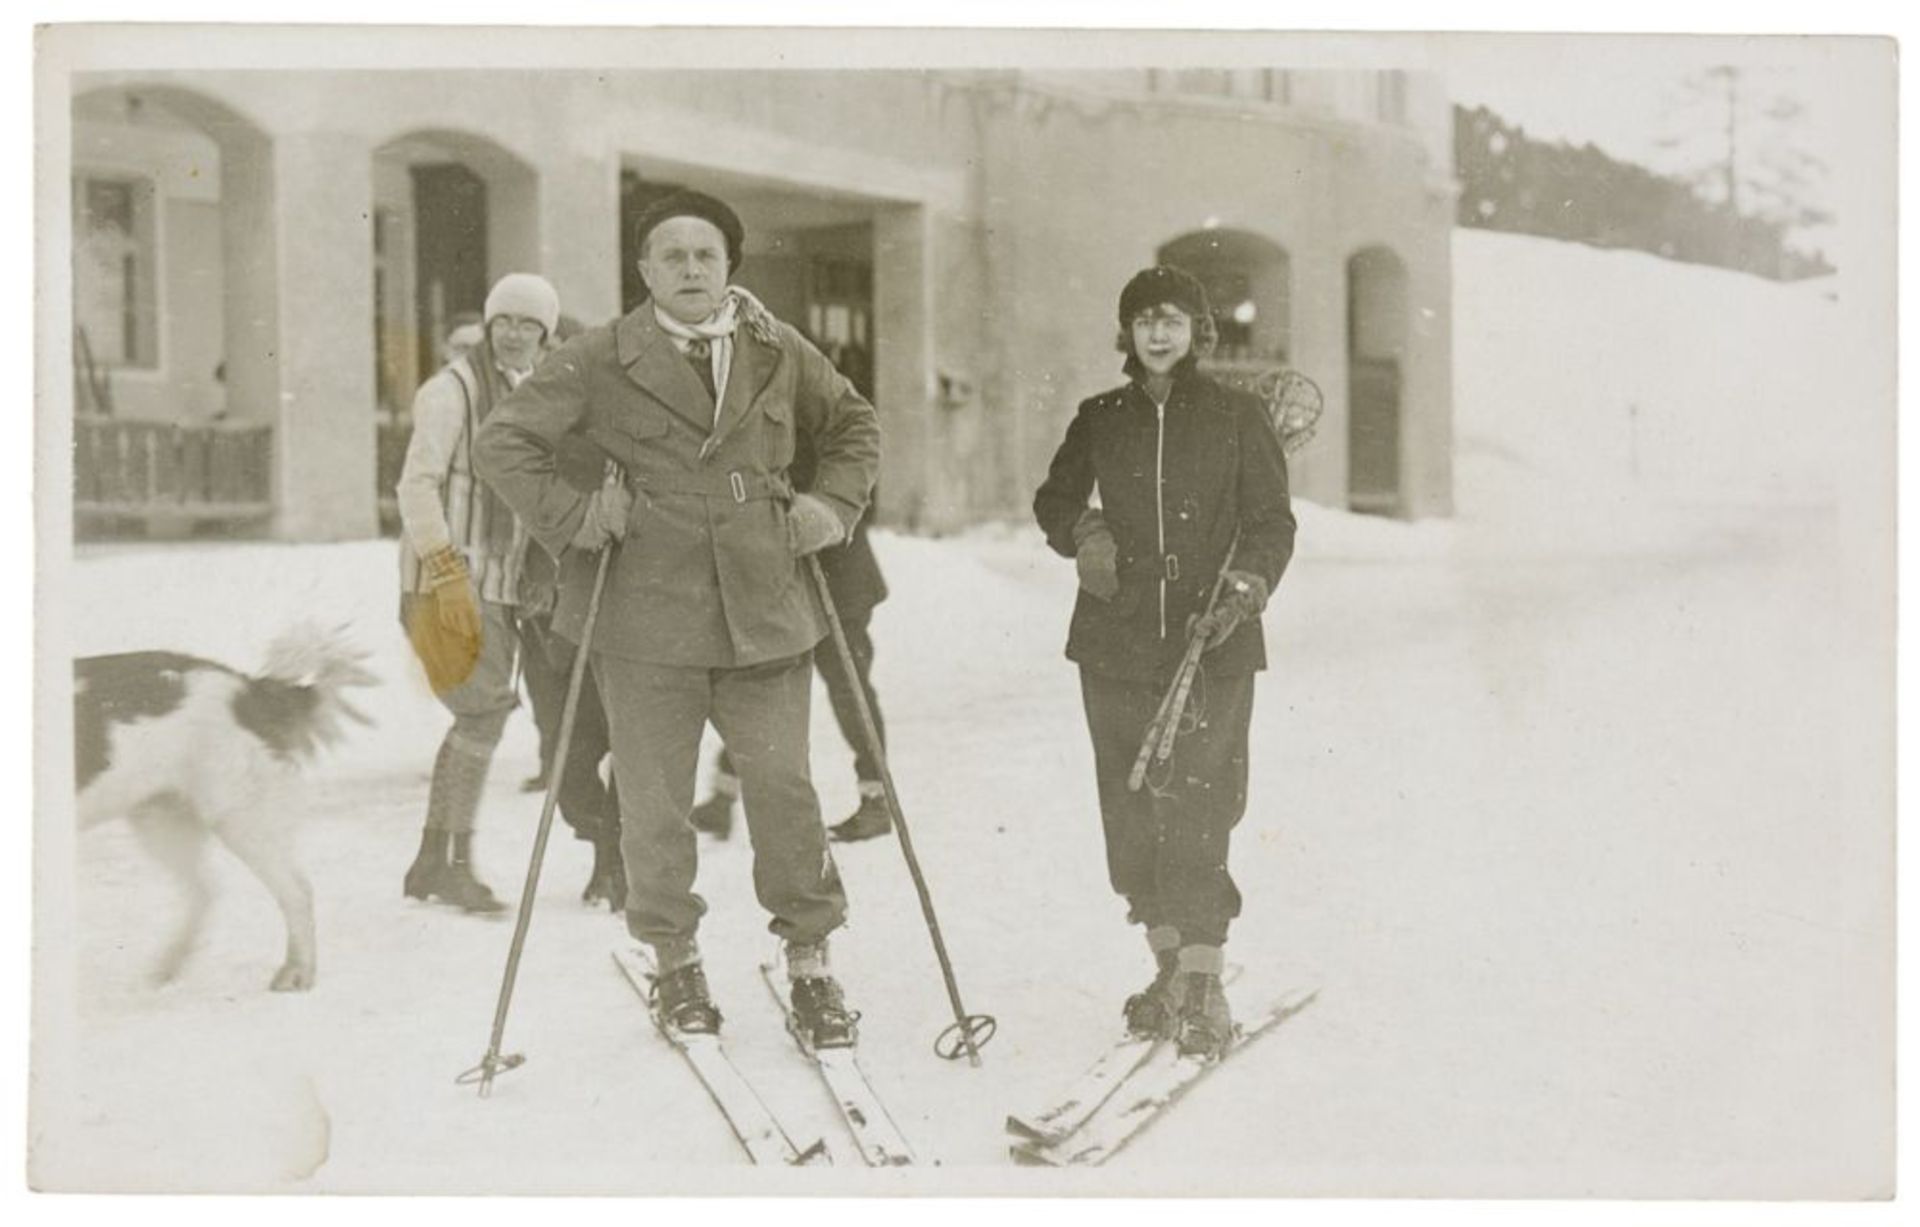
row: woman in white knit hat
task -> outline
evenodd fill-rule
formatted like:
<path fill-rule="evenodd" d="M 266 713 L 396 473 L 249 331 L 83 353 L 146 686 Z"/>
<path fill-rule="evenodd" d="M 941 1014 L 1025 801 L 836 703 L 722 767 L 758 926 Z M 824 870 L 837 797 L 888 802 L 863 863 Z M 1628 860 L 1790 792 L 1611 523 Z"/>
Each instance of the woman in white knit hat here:
<path fill-rule="evenodd" d="M 454 718 L 435 759 L 421 846 L 403 882 L 407 897 L 442 900 L 471 913 L 497 913 L 506 907 L 472 872 L 471 838 L 491 759 L 513 706 L 514 612 L 525 532 L 509 509 L 474 474 L 471 457 L 474 435 L 498 402 L 530 372 L 559 319 L 559 299 L 552 285 L 537 275 L 513 272 L 501 278 L 486 296 L 483 341 L 422 384 L 412 404 L 413 432 L 396 492 L 401 522 L 402 620 L 435 693 Z"/>

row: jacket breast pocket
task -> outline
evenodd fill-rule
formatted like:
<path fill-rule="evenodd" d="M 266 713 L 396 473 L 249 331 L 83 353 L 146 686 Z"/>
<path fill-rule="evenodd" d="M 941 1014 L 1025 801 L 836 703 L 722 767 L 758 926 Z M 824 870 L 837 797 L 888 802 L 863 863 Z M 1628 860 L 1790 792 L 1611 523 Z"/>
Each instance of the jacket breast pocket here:
<path fill-rule="evenodd" d="M 623 400 L 610 408 L 597 412 L 593 419 L 594 440 L 612 460 L 631 471 L 644 467 L 647 456 L 661 451 L 666 443 L 670 426 L 663 410 L 631 400 Z"/>
<path fill-rule="evenodd" d="M 778 473 L 792 465 L 796 444 L 792 405 L 788 397 L 775 395 L 764 397 L 759 408 L 764 421 L 761 431 L 761 457 L 769 472 Z"/>
<path fill-rule="evenodd" d="M 605 413 L 603 420 L 614 433 L 643 444 L 656 440 L 667 432 L 670 426 L 667 411 L 660 407 L 637 400 L 626 400 L 614 406 Z"/>

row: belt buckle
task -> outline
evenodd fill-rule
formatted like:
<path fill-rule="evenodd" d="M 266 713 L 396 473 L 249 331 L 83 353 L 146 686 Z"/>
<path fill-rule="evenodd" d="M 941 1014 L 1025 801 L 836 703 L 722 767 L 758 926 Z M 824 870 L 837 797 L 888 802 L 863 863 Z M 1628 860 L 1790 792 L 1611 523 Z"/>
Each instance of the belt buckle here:
<path fill-rule="evenodd" d="M 735 470 L 728 473 L 729 483 L 736 503 L 744 503 L 747 499 L 747 490 L 745 481 L 739 471 Z"/>
<path fill-rule="evenodd" d="M 1180 577 L 1180 568 L 1178 556 L 1174 554 L 1164 555 L 1164 574 L 1167 582 L 1177 582 Z"/>

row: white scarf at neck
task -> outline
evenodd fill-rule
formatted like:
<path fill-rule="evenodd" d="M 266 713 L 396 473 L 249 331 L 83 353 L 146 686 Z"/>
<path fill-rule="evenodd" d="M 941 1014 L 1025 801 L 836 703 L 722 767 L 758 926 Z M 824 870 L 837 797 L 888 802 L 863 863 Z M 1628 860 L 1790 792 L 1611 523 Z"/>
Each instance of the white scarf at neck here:
<path fill-rule="evenodd" d="M 719 419 L 721 400 L 724 396 L 731 370 L 733 354 L 733 335 L 741 324 L 746 324 L 750 333 L 768 345 L 774 343 L 771 313 L 751 292 L 737 285 L 729 285 L 719 308 L 704 320 L 691 324 L 678 320 L 661 309 L 657 299 L 654 305 L 655 318 L 664 332 L 682 342 L 701 340 L 710 342 L 709 362 L 715 389 L 715 421 Z"/>
<path fill-rule="evenodd" d="M 760 321 L 771 317 L 765 306 L 749 291 L 738 285 L 728 285 L 720 307 L 704 320 L 691 324 L 678 320 L 663 310 L 656 299 L 654 309 L 655 316 L 662 329 L 670 335 L 688 341 L 702 339 L 711 341 L 731 337 L 741 323 L 747 323 L 752 331 L 764 341 L 771 338 L 761 334 Z"/>

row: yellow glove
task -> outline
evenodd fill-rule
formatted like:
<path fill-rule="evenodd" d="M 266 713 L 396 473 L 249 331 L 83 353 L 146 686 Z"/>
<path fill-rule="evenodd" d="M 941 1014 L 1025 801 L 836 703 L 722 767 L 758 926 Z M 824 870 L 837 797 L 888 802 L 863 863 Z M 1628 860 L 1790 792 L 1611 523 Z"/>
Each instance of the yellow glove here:
<path fill-rule="evenodd" d="M 407 630 L 412 645 L 436 694 L 445 694 L 468 680 L 481 654 L 482 628 L 479 604 L 463 557 L 449 545 L 422 559 L 432 589 L 429 598 L 414 604 Z"/>

